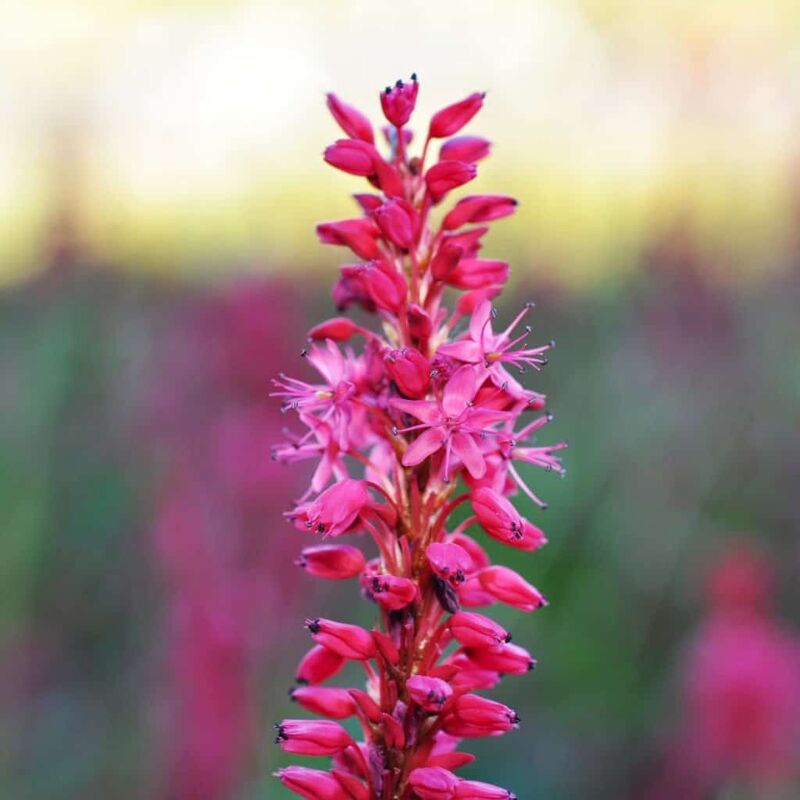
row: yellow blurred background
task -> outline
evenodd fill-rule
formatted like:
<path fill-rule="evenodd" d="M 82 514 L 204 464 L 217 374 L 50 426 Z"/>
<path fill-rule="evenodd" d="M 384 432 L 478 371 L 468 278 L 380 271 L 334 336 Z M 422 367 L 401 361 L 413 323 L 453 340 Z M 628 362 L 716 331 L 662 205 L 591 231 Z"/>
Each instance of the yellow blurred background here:
<path fill-rule="evenodd" d="M 630 270 L 653 228 L 689 225 L 719 264 L 720 278 L 736 281 L 780 269 L 792 242 L 791 225 L 799 176 L 797 137 L 800 126 L 800 5 L 790 0 L 659 0 L 529 0 L 378 3 L 365 0 L 176 0 L 5 0 L 0 37 L 0 278 L 4 283 L 26 277 L 42 259 L 42 242 L 65 236 L 95 261 L 130 270 L 205 278 L 235 261 L 247 270 L 288 263 L 330 268 L 336 257 L 319 249 L 311 230 L 317 220 L 348 213 L 349 180 L 322 167 L 319 153 L 337 132 L 324 107 L 323 93 L 334 88 L 359 107 L 374 110 L 376 92 L 388 81 L 416 70 L 422 81 L 420 117 L 473 88 L 489 91 L 480 131 L 499 143 L 477 187 L 503 186 L 522 199 L 521 212 L 495 235 L 499 255 L 514 255 L 517 272 L 559 264 L 550 280 L 583 287 Z"/>

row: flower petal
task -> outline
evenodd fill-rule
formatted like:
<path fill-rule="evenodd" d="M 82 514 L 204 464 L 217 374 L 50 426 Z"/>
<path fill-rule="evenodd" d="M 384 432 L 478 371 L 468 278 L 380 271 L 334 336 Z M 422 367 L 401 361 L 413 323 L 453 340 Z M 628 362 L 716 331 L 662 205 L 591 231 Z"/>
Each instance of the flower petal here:
<path fill-rule="evenodd" d="M 490 339 L 492 334 L 491 324 L 489 321 L 491 316 L 492 304 L 490 300 L 483 300 L 474 310 L 472 314 L 469 326 L 470 337 L 477 343 L 482 344 L 483 342 L 484 333 L 488 332 Z"/>
<path fill-rule="evenodd" d="M 472 435 L 464 433 L 458 432 L 452 436 L 452 446 L 453 450 L 460 459 L 473 478 L 480 479 L 486 474 L 486 466 L 483 455 Z"/>
<path fill-rule="evenodd" d="M 435 424 L 441 420 L 441 413 L 439 404 L 433 401 L 415 400 L 408 400 L 399 398 L 395 398 L 390 401 L 392 406 L 406 413 L 410 414 L 423 422 L 430 424 Z"/>
<path fill-rule="evenodd" d="M 405 466 L 414 466 L 420 463 L 439 449 L 440 449 L 446 438 L 445 433 L 439 428 L 429 428 L 416 439 L 409 447 L 406 451 L 401 462 Z"/>
<path fill-rule="evenodd" d="M 446 415 L 453 417 L 458 417 L 473 399 L 477 390 L 477 375 L 475 369 L 470 365 L 466 365 L 457 369 L 444 388 L 442 403 L 442 407 Z"/>

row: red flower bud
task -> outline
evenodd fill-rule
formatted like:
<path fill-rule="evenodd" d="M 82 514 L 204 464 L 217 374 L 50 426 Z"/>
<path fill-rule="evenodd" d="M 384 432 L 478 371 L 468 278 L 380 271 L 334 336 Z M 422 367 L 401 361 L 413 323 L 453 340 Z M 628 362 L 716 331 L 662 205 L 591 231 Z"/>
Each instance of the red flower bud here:
<path fill-rule="evenodd" d="M 482 159 L 488 156 L 491 148 L 491 144 L 488 140 L 475 136 L 454 137 L 443 144 L 440 150 L 440 161 L 449 160 L 468 162 L 472 163 Z"/>
<path fill-rule="evenodd" d="M 353 197 L 364 212 L 369 213 L 382 205 L 384 201 L 379 195 L 364 193 L 357 193 L 352 195 Z"/>
<path fill-rule="evenodd" d="M 338 124 L 349 137 L 362 140 L 370 144 L 374 144 L 374 135 L 372 126 L 367 117 L 350 105 L 345 103 L 333 93 L 327 93 L 327 104 L 328 108 Z"/>
<path fill-rule="evenodd" d="M 458 785 L 454 796 L 458 800 L 516 800 L 516 796 L 512 793 L 505 789 L 494 785 L 479 781 L 461 780 Z"/>
<path fill-rule="evenodd" d="M 295 563 L 303 568 L 314 576 L 329 579 L 345 579 L 357 576 L 364 568 L 365 560 L 361 551 L 356 547 L 349 545 L 319 545 L 305 548 Z"/>
<path fill-rule="evenodd" d="M 458 589 L 458 599 L 461 604 L 466 607 L 478 607 L 492 605 L 497 601 L 494 595 L 485 590 L 480 582 L 479 573 L 470 576 Z"/>
<path fill-rule="evenodd" d="M 465 694 L 456 698 L 450 711 L 444 721 L 443 730 L 450 735 L 466 738 L 474 738 L 506 732 L 518 727 L 520 721 L 515 711 L 503 704 L 493 700 L 472 694 Z"/>
<path fill-rule="evenodd" d="M 452 233 L 445 236 L 443 241 L 449 244 L 458 246 L 462 248 L 464 257 L 475 257 L 482 248 L 482 238 L 488 231 L 490 227 L 485 225 L 466 229 L 460 233 Z"/>
<path fill-rule="evenodd" d="M 346 791 L 347 800 L 370 800 L 370 792 L 366 785 L 353 774 L 341 769 L 333 769 L 332 773 Z"/>
<path fill-rule="evenodd" d="M 455 796 L 455 791 L 459 781 L 458 777 L 451 772 L 441 767 L 423 767 L 412 770 L 409 777 L 409 783 L 415 794 L 422 800 L 452 800 Z"/>
<path fill-rule="evenodd" d="M 405 748 L 405 735 L 403 727 L 400 722 L 388 713 L 382 712 L 381 719 L 384 735 L 384 739 L 387 747 L 401 749 Z"/>
<path fill-rule="evenodd" d="M 297 528 L 311 530 L 316 533 L 334 537 L 347 532 L 356 522 L 361 511 L 370 501 L 365 481 L 348 479 L 335 484 L 324 491 L 310 504 L 297 507 L 291 514 Z"/>
<path fill-rule="evenodd" d="M 423 341 L 427 340 L 430 336 L 433 330 L 433 323 L 428 313 L 417 304 L 412 303 L 407 306 L 407 316 L 410 334 L 413 337 Z"/>
<path fill-rule="evenodd" d="M 356 689 L 347 690 L 358 707 L 369 721 L 376 723 L 380 721 L 381 715 L 381 709 L 373 699 L 364 691 Z"/>
<path fill-rule="evenodd" d="M 399 650 L 389 636 L 382 632 L 377 631 L 372 632 L 374 642 L 379 653 L 389 664 L 396 665 L 399 663 Z"/>
<path fill-rule="evenodd" d="M 446 662 L 447 667 L 453 670 L 453 675 L 450 679 L 450 683 L 454 690 L 465 690 L 488 689 L 494 688 L 500 682 L 501 674 L 497 671 L 488 669 L 477 666 L 467 655 L 464 650 L 458 650 Z M 491 652 L 488 650 L 483 650 L 479 652 Z"/>
<path fill-rule="evenodd" d="M 455 270 L 465 250 L 459 245 L 451 242 L 445 241 L 437 250 L 430 263 L 431 272 L 434 278 L 441 281 L 447 281 L 450 274 Z"/>
<path fill-rule="evenodd" d="M 348 341 L 353 335 L 361 330 L 357 324 L 347 317 L 334 317 L 316 326 L 309 331 L 309 338 L 315 340 L 321 340 L 330 339 L 334 341 L 341 342 Z"/>
<path fill-rule="evenodd" d="M 479 289 L 489 285 L 503 284 L 508 280 L 509 268 L 508 262 L 492 259 L 462 258 L 454 269 L 450 271 L 445 281 L 448 285 L 462 289 Z"/>
<path fill-rule="evenodd" d="M 386 196 L 393 198 L 399 198 L 403 197 L 404 191 L 404 183 L 399 173 L 394 167 L 381 158 L 378 158 L 375 163 L 376 171 L 376 182 Z"/>
<path fill-rule="evenodd" d="M 376 171 L 375 163 L 380 157 L 374 146 L 358 139 L 342 139 L 327 147 L 324 153 L 324 159 L 328 164 L 349 174 L 365 177 L 374 175 Z"/>
<path fill-rule="evenodd" d="M 514 198 L 498 195 L 479 195 L 462 198 L 445 217 L 442 224 L 443 229 L 448 230 L 456 229 L 467 223 L 485 222 L 508 216 L 514 212 L 518 204 Z"/>
<path fill-rule="evenodd" d="M 510 643 L 491 650 L 485 649 L 466 649 L 464 654 L 474 666 L 483 669 L 495 671 L 499 673 L 521 675 L 535 668 L 536 662 L 529 652 L 523 648 Z"/>
<path fill-rule="evenodd" d="M 412 206 L 403 200 L 390 200 L 374 210 L 371 214 L 385 237 L 398 247 L 408 251 L 415 241 L 418 223 L 418 215 Z"/>
<path fill-rule="evenodd" d="M 278 777 L 285 787 L 306 800 L 349 800 L 349 795 L 332 774 L 322 770 L 297 766 L 290 766 L 273 773 Z"/>
<path fill-rule="evenodd" d="M 427 762 L 427 767 L 442 767 L 449 770 L 454 770 L 472 763 L 476 758 L 473 754 L 461 752 L 449 752 L 430 757 Z"/>
<path fill-rule="evenodd" d="M 547 541 L 543 532 L 521 516 L 508 499 L 486 487 L 480 487 L 472 493 L 472 505 L 478 520 L 488 535 L 504 543 L 525 551 L 533 551 L 544 545 Z"/>
<path fill-rule="evenodd" d="M 426 555 L 433 571 L 439 577 L 450 582 L 455 586 L 464 582 L 466 574 L 472 570 L 472 560 L 469 554 L 458 544 L 452 542 L 448 543 L 431 543 L 426 550 Z"/>
<path fill-rule="evenodd" d="M 411 347 L 404 348 L 388 351 L 384 356 L 384 361 L 387 373 L 395 383 L 402 394 L 408 398 L 417 399 L 425 397 L 429 387 L 431 366 L 428 360 L 417 350 Z"/>
<path fill-rule="evenodd" d="M 480 583 L 484 590 L 500 601 L 524 611 L 532 611 L 547 604 L 546 598 L 539 591 L 513 570 L 502 566 L 491 566 L 481 571 L 478 576 Z"/>
<path fill-rule="evenodd" d="M 442 161 L 430 168 L 425 175 L 426 184 L 431 197 L 435 203 L 439 201 L 448 193 L 474 179 L 478 173 L 475 164 L 459 161 Z"/>
<path fill-rule="evenodd" d="M 306 619 L 306 625 L 311 633 L 314 640 L 318 643 L 347 659 L 364 660 L 374 657 L 375 653 L 375 645 L 371 633 L 363 628 L 353 625 L 322 618 Z"/>
<path fill-rule="evenodd" d="M 348 732 L 338 723 L 327 720 L 286 720 L 275 726 L 278 732 L 275 741 L 285 752 L 304 755 L 334 755 L 354 743 Z"/>
<path fill-rule="evenodd" d="M 315 228 L 319 238 L 322 243 L 348 247 L 361 258 L 372 259 L 379 257 L 379 252 L 376 240 L 381 233 L 372 220 L 362 218 L 321 223 Z"/>
<path fill-rule="evenodd" d="M 415 675 L 407 680 L 406 687 L 412 700 L 427 711 L 437 713 L 441 711 L 443 706 L 452 693 L 452 689 L 447 682 L 439 678 Z"/>
<path fill-rule="evenodd" d="M 387 86 L 380 96 L 380 100 L 383 112 L 387 120 L 396 127 L 401 127 L 407 123 L 415 107 L 418 91 L 418 83 L 415 75 L 411 75 L 411 83 L 405 83 L 401 80 L 397 81 L 393 87 Z"/>
<path fill-rule="evenodd" d="M 342 656 L 318 644 L 312 648 L 304 657 L 298 666 L 296 678 L 299 683 L 314 685 L 321 683 L 339 672 L 346 662 Z"/>
<path fill-rule="evenodd" d="M 471 537 L 463 533 L 454 533 L 448 538 L 448 542 L 457 545 L 464 550 L 468 554 L 470 561 L 469 565 L 464 571 L 468 574 L 474 572 L 490 565 L 490 560 L 488 555 L 482 546 Z"/>
<path fill-rule="evenodd" d="M 469 291 L 461 296 L 458 301 L 456 307 L 458 315 L 463 316 L 470 315 L 476 307 L 486 300 L 491 299 L 498 295 L 502 290 L 502 286 L 492 286 L 482 289 Z"/>
<path fill-rule="evenodd" d="M 388 575 L 371 574 L 367 572 L 362 578 L 362 589 L 380 605 L 389 610 L 398 610 L 405 607 L 415 600 L 417 596 L 417 584 L 410 579 Z"/>
<path fill-rule="evenodd" d="M 482 107 L 485 93 L 476 92 L 462 100 L 440 110 L 431 119 L 429 133 L 430 138 L 443 138 L 451 136 L 456 133 L 468 123 Z"/>
<path fill-rule="evenodd" d="M 356 713 L 356 706 L 354 701 L 347 689 L 329 687 L 308 686 L 291 689 L 290 698 L 310 712 L 333 719 L 343 719 L 352 716 Z"/>
<path fill-rule="evenodd" d="M 477 613 L 460 611 L 450 618 L 448 625 L 453 637 L 461 644 L 466 647 L 479 648 L 493 648 L 510 641 L 510 634 L 501 626 L 488 617 Z"/>

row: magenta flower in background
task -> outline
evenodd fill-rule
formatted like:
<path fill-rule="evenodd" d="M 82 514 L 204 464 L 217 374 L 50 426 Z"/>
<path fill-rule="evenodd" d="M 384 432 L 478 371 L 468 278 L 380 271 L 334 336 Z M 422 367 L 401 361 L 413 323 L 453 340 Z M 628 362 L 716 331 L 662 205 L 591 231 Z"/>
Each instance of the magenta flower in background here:
<path fill-rule="evenodd" d="M 512 792 L 497 785 L 460 779 L 455 772 L 474 758 L 458 749 L 462 740 L 509 733 L 521 724 L 516 711 L 479 693 L 495 686 L 503 674 L 524 674 L 536 661 L 503 627 L 479 612 L 461 609 L 503 603 L 527 612 L 547 605 L 543 594 L 507 566 L 492 565 L 479 543 L 464 531 L 477 521 L 490 537 L 529 552 L 545 544 L 544 532 L 520 516 L 507 498 L 520 488 L 541 504 L 511 462 L 522 461 L 562 474 L 557 445 L 538 445 L 530 438 L 552 419 L 548 413 L 520 422 L 544 407 L 544 397 L 523 387 L 507 370 L 541 369 L 551 344 L 529 346 L 530 328 L 513 333 L 530 308 L 528 304 L 504 331 L 494 333 L 492 299 L 510 275 L 508 262 L 478 257 L 487 223 L 512 214 L 517 201 L 503 195 L 472 195 L 442 213 L 438 209 L 452 191 L 471 181 L 491 145 L 483 138 L 457 135 L 482 107 L 485 95 L 476 93 L 434 114 L 419 155 L 409 154 L 412 137 L 407 127 L 420 89 L 416 75 L 408 82 L 399 81 L 380 94 L 390 152 L 381 156 L 368 118 L 331 94 L 327 105 L 347 137 L 325 150 L 325 161 L 346 173 L 368 179 L 371 191 L 354 196 L 363 216 L 317 226 L 320 241 L 349 248 L 360 261 L 344 265 L 332 295 L 340 312 L 356 305 L 379 318 L 376 332 L 337 316 L 312 328 L 306 358 L 321 378 L 310 382 L 281 375 L 274 383 L 284 411 L 295 411 L 305 430 L 273 449 L 278 461 L 318 460 L 310 487 L 288 516 L 295 528 L 320 541 L 304 548 L 296 563 L 321 579 L 344 579 L 358 575 L 363 596 L 376 605 L 379 622 L 372 629 L 323 617 L 310 617 L 305 622 L 314 646 L 301 661 L 292 697 L 300 707 L 327 719 L 288 719 L 277 724 L 275 741 L 285 752 L 333 757 L 329 772 L 292 765 L 276 773 L 286 787 L 308 800 L 513 798 Z M 358 662 L 367 674 L 365 688 L 320 687 L 349 661 Z M 341 537 L 367 532 L 378 552 L 371 559 Z M 450 515 L 470 500 L 476 515 L 455 527 Z M 431 140 L 445 138 L 438 163 L 427 163 Z M 356 741 L 339 720 L 355 717 L 361 741 Z M 459 289 L 453 313 L 445 306 L 445 292 Z M 365 342 L 360 352 L 350 342 L 359 338 Z M 456 493 L 461 480 L 468 490 Z"/>

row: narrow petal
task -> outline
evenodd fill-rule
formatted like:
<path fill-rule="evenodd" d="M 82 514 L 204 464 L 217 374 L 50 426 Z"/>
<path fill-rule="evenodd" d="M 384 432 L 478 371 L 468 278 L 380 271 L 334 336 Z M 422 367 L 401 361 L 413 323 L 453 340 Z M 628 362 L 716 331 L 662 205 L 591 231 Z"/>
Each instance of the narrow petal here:
<path fill-rule="evenodd" d="M 409 447 L 403 456 L 402 463 L 405 466 L 414 466 L 420 463 L 439 449 L 440 449 L 446 439 L 445 433 L 439 428 L 429 428 L 416 439 Z"/>
<path fill-rule="evenodd" d="M 442 403 L 442 407 L 446 415 L 453 417 L 458 417 L 472 400 L 477 390 L 477 377 L 475 369 L 469 365 L 465 365 L 457 370 L 450 379 L 444 389 Z"/>
<path fill-rule="evenodd" d="M 452 446 L 454 451 L 459 457 L 473 478 L 478 479 L 482 478 L 486 471 L 486 465 L 481 451 L 474 439 L 472 435 L 458 432 L 454 434 L 452 438 Z"/>
<path fill-rule="evenodd" d="M 461 340 L 461 341 L 444 344 L 438 348 L 437 354 L 469 363 L 480 363 L 483 358 L 483 354 L 479 345 L 475 342 L 471 340 Z"/>
<path fill-rule="evenodd" d="M 491 336 L 491 325 L 489 323 L 492 307 L 492 303 L 488 300 L 483 300 L 475 309 L 472 314 L 469 327 L 470 335 L 473 340 L 478 343 L 482 343 L 484 332 L 488 330 Z"/>
<path fill-rule="evenodd" d="M 410 414 L 423 422 L 430 424 L 435 424 L 441 420 L 441 413 L 439 405 L 435 401 L 413 400 L 409 400 L 398 398 L 394 398 L 390 401 L 392 406 L 406 413 Z"/>

